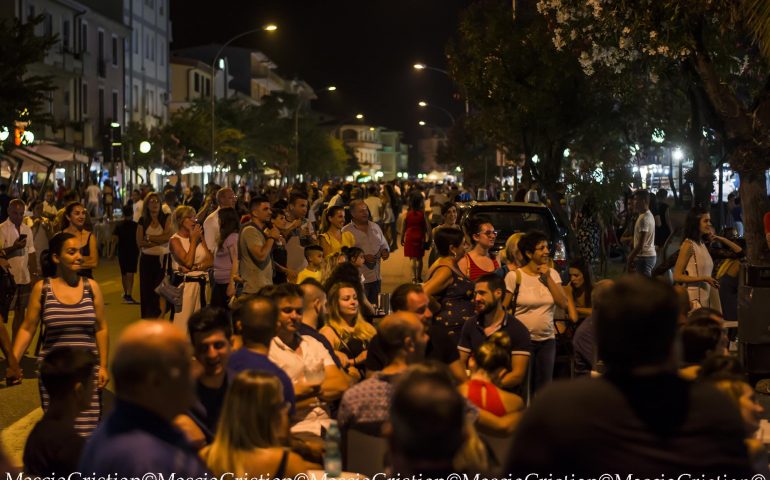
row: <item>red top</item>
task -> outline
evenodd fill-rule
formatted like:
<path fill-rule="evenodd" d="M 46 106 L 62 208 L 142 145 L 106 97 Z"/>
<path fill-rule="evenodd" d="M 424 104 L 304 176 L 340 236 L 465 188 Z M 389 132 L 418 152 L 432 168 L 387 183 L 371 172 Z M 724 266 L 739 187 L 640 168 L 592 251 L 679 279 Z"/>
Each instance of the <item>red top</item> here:
<path fill-rule="evenodd" d="M 506 410 L 497 387 L 492 383 L 475 379 L 471 379 L 468 383 L 468 399 L 476 406 L 497 416 L 505 416 Z M 482 399 L 484 398 L 482 394 L 486 389 L 486 405 Z"/>
<path fill-rule="evenodd" d="M 466 276 L 473 282 L 485 274 L 492 273 L 499 268 L 499 263 L 495 258 L 491 257 L 490 258 L 492 261 L 494 267 L 492 271 L 487 271 L 478 266 L 472 259 L 470 255 L 466 254 L 465 256 L 467 260 L 467 266 Z"/>

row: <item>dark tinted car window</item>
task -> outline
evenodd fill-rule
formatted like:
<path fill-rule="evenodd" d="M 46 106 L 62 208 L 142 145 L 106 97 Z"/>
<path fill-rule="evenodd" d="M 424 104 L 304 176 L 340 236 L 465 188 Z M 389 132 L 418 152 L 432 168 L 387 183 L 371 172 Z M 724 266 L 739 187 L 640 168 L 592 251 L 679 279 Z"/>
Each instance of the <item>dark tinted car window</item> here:
<path fill-rule="evenodd" d="M 546 216 L 540 213 L 534 212 L 513 212 L 509 210 L 490 210 L 474 209 L 472 213 L 472 217 L 481 216 L 489 219 L 499 233 L 498 236 L 498 242 L 503 242 L 511 235 L 517 232 L 529 232 L 533 230 L 540 230 L 550 238 L 554 238 L 553 226 Z"/>

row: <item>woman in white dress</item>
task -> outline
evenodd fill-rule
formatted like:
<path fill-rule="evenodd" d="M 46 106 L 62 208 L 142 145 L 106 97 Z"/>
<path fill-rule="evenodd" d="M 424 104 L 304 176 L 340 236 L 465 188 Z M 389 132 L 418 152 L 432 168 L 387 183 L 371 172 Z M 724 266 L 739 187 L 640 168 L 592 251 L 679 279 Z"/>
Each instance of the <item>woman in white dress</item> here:
<path fill-rule="evenodd" d="M 206 295 L 205 288 L 208 280 L 207 271 L 213 264 L 213 257 L 205 242 L 202 227 L 195 221 L 196 215 L 194 209 L 188 206 L 178 206 L 173 214 L 179 230 L 170 238 L 170 245 L 175 284 L 181 282 L 184 286 L 182 306 L 181 311 L 175 311 L 172 315 L 173 323 L 185 332 L 187 331 L 187 322 L 191 314 L 204 306 Z"/>
<path fill-rule="evenodd" d="M 697 207 L 690 210 L 685 222 L 684 237 L 674 269 L 673 278 L 675 282 L 684 284 L 687 289 L 691 311 L 705 306 L 722 312 L 719 296 L 719 283 L 713 276 L 713 261 L 708 249 L 707 243 L 715 240 L 736 252 L 741 252 L 741 247 L 727 239 L 715 235 L 710 219 L 710 213 Z"/>

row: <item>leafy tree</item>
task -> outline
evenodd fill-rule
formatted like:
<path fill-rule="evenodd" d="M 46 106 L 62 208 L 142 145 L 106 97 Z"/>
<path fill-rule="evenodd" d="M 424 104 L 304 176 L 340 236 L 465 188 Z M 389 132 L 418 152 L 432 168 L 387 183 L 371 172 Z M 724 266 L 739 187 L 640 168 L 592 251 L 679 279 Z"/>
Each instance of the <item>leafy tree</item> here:
<path fill-rule="evenodd" d="M 587 76 L 622 75 L 631 67 L 643 68 L 651 79 L 658 79 L 661 73 L 678 69 L 689 86 L 690 95 L 698 99 L 690 103 L 700 109 L 698 115 L 706 117 L 732 166 L 739 174 L 749 260 L 770 262 L 770 253 L 763 239 L 762 215 L 769 207 L 764 173 L 770 166 L 770 75 L 766 61 L 751 41 L 758 25 L 767 26 L 768 13 L 766 1 L 750 0 L 743 2 L 676 0 L 607 1 L 603 0 L 538 0 L 537 8 L 551 24 L 553 45 L 576 56 Z M 691 146 L 699 132 L 692 121 L 690 129 Z"/>
<path fill-rule="evenodd" d="M 29 68 L 31 64 L 43 62 L 48 50 L 57 42 L 56 37 L 37 36 L 34 28 L 43 21 L 44 16 L 40 15 L 23 23 L 16 18 L 0 20 L 0 87 L 0 128 L 7 127 L 11 135 L 17 120 L 29 121 L 33 125 L 50 124 L 52 119 L 49 114 L 42 111 L 42 107 L 47 103 L 49 94 L 53 90 L 52 77 L 41 75 L 29 75 Z M 2 146 L 5 150 L 13 148 L 13 135 Z"/>
<path fill-rule="evenodd" d="M 474 3 L 465 11 L 460 23 L 459 38 L 449 46 L 450 70 L 475 107 L 468 121 L 467 130 L 478 139 L 472 144 L 494 146 L 508 152 L 510 157 L 524 156 L 524 175 L 539 182 L 548 196 L 556 214 L 565 226 L 570 224 L 565 211 L 560 206 L 558 193 L 563 190 L 564 170 L 575 163 L 590 166 L 583 176 L 572 176 L 585 180 L 576 184 L 580 188 L 601 182 L 595 172 L 601 162 L 602 177 L 617 180 L 619 189 L 627 177 L 621 174 L 627 167 L 628 150 L 621 141 L 627 119 L 622 115 L 625 111 L 617 108 L 617 101 L 599 85 L 585 78 L 575 57 L 556 50 L 551 41 L 551 35 L 543 17 L 530 16 L 511 21 L 510 2 L 502 0 L 487 0 Z M 617 191 L 594 188 L 595 194 L 606 193 L 608 205 Z M 568 157 L 563 154 L 568 147 L 572 153 Z"/>

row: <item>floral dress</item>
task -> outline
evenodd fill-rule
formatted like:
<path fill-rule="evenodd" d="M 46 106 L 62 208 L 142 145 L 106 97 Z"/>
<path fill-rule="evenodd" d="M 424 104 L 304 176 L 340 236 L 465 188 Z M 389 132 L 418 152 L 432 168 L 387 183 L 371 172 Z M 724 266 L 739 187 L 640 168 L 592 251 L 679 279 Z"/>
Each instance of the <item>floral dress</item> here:
<path fill-rule="evenodd" d="M 450 336 L 455 340 L 459 338 L 459 334 L 465 322 L 475 316 L 475 310 L 473 302 L 474 288 L 474 283 L 467 277 L 445 265 L 437 268 L 450 268 L 452 277 L 452 283 L 442 291 L 438 293 L 434 296 L 441 306 L 440 311 L 434 316 L 437 323 L 445 327 Z"/>

